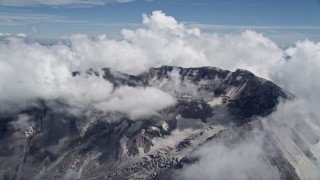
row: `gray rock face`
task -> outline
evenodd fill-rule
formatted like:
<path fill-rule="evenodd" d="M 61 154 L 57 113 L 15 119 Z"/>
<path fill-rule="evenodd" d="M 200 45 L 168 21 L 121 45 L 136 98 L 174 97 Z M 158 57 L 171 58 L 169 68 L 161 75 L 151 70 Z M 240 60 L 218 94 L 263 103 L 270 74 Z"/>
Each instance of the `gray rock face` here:
<path fill-rule="evenodd" d="M 84 73 L 89 76 L 102 76 L 106 81 L 110 81 L 116 89 L 121 86 L 146 87 L 156 87 L 173 95 L 177 100 L 177 104 L 162 110 L 156 115 L 142 119 L 134 120 L 123 114 L 117 112 L 103 113 L 98 111 L 90 114 L 76 115 L 64 110 L 71 107 L 59 100 L 49 102 L 38 99 L 38 105 L 25 110 L 17 114 L 4 114 L 0 116 L 0 179 L 58 179 L 72 175 L 72 179 L 120 179 L 137 178 L 148 179 L 165 177 L 169 178 L 173 168 L 182 168 L 184 163 L 194 163 L 196 159 L 189 158 L 188 154 L 207 141 L 214 141 L 224 134 L 233 130 L 224 130 L 230 127 L 241 128 L 243 132 L 250 131 L 247 125 L 257 116 L 263 117 L 273 112 L 279 101 L 291 98 L 281 88 L 271 82 L 255 76 L 246 70 L 239 70 L 232 72 L 211 67 L 189 68 L 163 66 L 159 68 L 152 68 L 148 71 L 139 75 L 135 76 L 113 71 L 108 68 L 102 69 L 103 74 L 91 69 Z M 282 167 L 282 179 L 297 178 L 291 165 L 279 152 L 277 157 L 273 157 L 273 163 L 275 167 Z M 27 116 L 30 123 L 28 129 L 15 129 L 11 125 L 20 113 Z M 72 76 L 80 76 L 82 72 L 73 72 Z M 115 122 L 108 119 L 117 117 Z"/>

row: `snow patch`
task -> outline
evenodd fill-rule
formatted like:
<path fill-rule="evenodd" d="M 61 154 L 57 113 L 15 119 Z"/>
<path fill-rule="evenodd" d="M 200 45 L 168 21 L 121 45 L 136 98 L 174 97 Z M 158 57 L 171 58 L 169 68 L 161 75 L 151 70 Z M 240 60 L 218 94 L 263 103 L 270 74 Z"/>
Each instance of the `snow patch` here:
<path fill-rule="evenodd" d="M 229 96 L 230 98 L 234 96 L 234 94 L 235 96 L 238 88 L 235 86 L 230 85 L 230 86 L 227 87 L 226 92 L 226 96 Z"/>
<path fill-rule="evenodd" d="M 25 132 L 25 136 L 28 138 L 29 137 L 34 133 L 34 128 L 35 127 L 31 126 L 26 130 L 23 132 Z"/>
<path fill-rule="evenodd" d="M 212 98 L 208 103 L 211 107 L 218 106 L 223 104 L 223 99 L 225 98 L 221 97 L 216 97 L 218 98 Z"/>
<path fill-rule="evenodd" d="M 172 152 L 172 148 L 175 149 L 180 142 L 187 138 L 191 140 L 192 147 L 195 147 L 207 140 L 207 138 L 208 138 L 217 133 L 221 130 L 222 130 L 226 127 L 220 126 L 210 126 L 212 127 L 207 127 L 200 129 L 187 129 L 181 130 L 177 129 L 173 131 L 172 132 L 170 136 L 166 136 L 165 138 L 161 138 L 155 137 L 157 138 L 152 139 L 152 143 L 155 145 L 151 147 L 150 152 L 151 153 L 160 149 L 165 149 L 163 148 L 171 149 Z M 185 154 L 181 152 L 175 151 L 180 156 L 184 156 Z M 186 148 L 186 152 L 187 150 L 188 152 L 192 150 L 191 146 L 190 148 Z"/>
<path fill-rule="evenodd" d="M 151 128 L 151 130 L 155 131 L 159 131 L 159 128 L 154 126 L 149 127 Z"/>
<path fill-rule="evenodd" d="M 122 138 L 121 138 L 120 142 L 121 148 L 122 146 L 123 151 L 122 155 L 127 155 L 128 151 L 128 150 L 126 146 L 126 142 L 130 139 L 125 136 Z"/>
<path fill-rule="evenodd" d="M 168 131 L 169 127 L 169 125 L 164 121 L 163 120 L 162 126 L 163 130 Z"/>

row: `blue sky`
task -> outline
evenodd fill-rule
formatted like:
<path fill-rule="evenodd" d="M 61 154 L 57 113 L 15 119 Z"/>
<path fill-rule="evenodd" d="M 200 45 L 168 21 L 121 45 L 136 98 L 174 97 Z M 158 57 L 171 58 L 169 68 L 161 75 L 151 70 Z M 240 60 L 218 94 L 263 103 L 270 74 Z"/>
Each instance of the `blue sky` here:
<path fill-rule="evenodd" d="M 281 44 L 288 44 L 300 39 L 320 40 L 320 0 L 0 0 L 0 32 L 13 34 L 22 33 L 35 37 L 44 38 L 56 38 L 74 33 L 84 33 L 94 36 L 100 34 L 106 34 L 110 36 L 116 36 L 120 34 L 120 30 L 124 28 L 136 28 L 141 26 L 142 13 L 150 14 L 153 10 L 161 10 L 167 14 L 174 17 L 180 22 L 184 22 L 188 26 L 193 26 L 200 27 L 203 32 L 212 32 L 225 33 L 236 32 L 246 29 L 252 29 L 262 33 Z"/>

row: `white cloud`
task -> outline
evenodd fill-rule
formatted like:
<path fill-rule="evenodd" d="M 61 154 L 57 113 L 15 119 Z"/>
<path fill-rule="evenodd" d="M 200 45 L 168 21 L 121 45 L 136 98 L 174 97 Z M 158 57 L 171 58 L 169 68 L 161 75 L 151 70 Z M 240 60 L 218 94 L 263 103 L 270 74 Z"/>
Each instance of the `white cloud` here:
<path fill-rule="evenodd" d="M 10 124 L 16 129 L 25 130 L 26 130 L 30 127 L 32 122 L 31 121 L 31 117 L 29 115 L 25 114 L 19 114 L 16 120 L 11 122 Z"/>
<path fill-rule="evenodd" d="M 151 115 L 163 108 L 174 104 L 174 99 L 169 95 L 158 89 L 150 88 L 143 89 L 139 88 L 123 87 L 113 92 L 113 86 L 101 78 L 93 77 L 89 78 L 77 77 L 71 77 L 71 72 L 75 70 L 85 71 L 89 68 L 99 69 L 105 67 L 131 74 L 137 74 L 145 71 L 149 68 L 164 65 L 173 65 L 187 67 L 213 66 L 234 71 L 238 68 L 247 69 L 258 75 L 273 81 L 295 94 L 300 101 L 294 101 L 295 105 L 286 104 L 279 106 L 278 111 L 269 118 L 278 120 L 287 119 L 295 119 L 299 122 L 299 117 L 309 117 L 319 121 L 320 117 L 318 109 L 320 102 L 318 77 L 320 77 L 320 44 L 307 40 L 298 42 L 293 46 L 284 50 L 280 48 L 273 41 L 261 34 L 251 30 L 247 30 L 236 34 L 219 35 L 215 33 L 202 33 L 198 28 L 190 28 L 160 11 L 156 11 L 149 15 L 143 15 L 143 27 L 132 30 L 126 29 L 122 30 L 122 39 L 110 39 L 103 35 L 93 38 L 84 35 L 76 34 L 65 38 L 63 42 L 68 42 L 48 46 L 33 42 L 27 42 L 22 38 L 17 38 L 10 36 L 3 36 L 5 41 L 0 42 L 0 93 L 1 111 L 8 110 L 11 104 L 26 104 L 29 100 L 39 97 L 47 99 L 64 98 L 72 104 L 77 105 L 92 105 L 102 110 L 111 111 L 118 111 L 126 113 L 133 117 L 138 117 Z M 234 161 L 221 151 L 221 145 L 208 146 L 208 151 L 213 150 L 222 156 L 209 155 L 203 149 L 203 163 L 208 164 L 210 157 L 217 158 L 226 167 Z M 246 152 L 250 152 L 245 145 L 240 144 L 234 149 L 227 149 L 227 152 L 239 162 L 244 158 L 249 158 Z M 245 172 L 254 167 L 249 164 L 243 164 L 238 173 Z M 260 157 L 260 147 L 258 143 L 254 150 L 253 157 Z M 159 84 L 162 88 L 168 85 L 175 86 L 174 82 Z M 256 141 L 248 141 L 249 147 L 256 145 Z M 291 57 L 288 61 L 284 59 L 287 55 Z M 297 112 L 294 116 L 287 112 Z M 198 166 L 193 172 L 202 167 Z"/>
<path fill-rule="evenodd" d="M 285 50 L 286 55 L 291 57 L 288 61 L 280 66 L 274 67 L 276 68 L 272 74 L 272 79 L 278 83 L 282 85 L 291 91 L 293 91 L 296 95 L 313 98 L 319 97 L 319 93 L 315 93 L 320 89 L 320 84 L 316 83 L 320 74 L 319 75 L 320 63 L 320 43 L 313 42 L 308 40 L 303 40 L 305 41 L 300 41 L 296 43 L 296 45 Z"/>
<path fill-rule="evenodd" d="M 39 45 L 30 46 L 26 44 L 15 47 L 9 47 L 12 51 L 15 48 L 25 48 L 29 55 L 24 54 L 14 53 L 11 58 L 15 58 L 10 62 L 1 62 L 0 67 L 1 71 L 1 84 L 0 88 L 2 105 L 1 110 L 8 110 L 12 108 L 11 104 L 23 106 L 31 100 L 36 98 L 53 99 L 63 99 L 74 107 L 83 108 L 94 106 L 105 112 L 116 111 L 128 114 L 133 118 L 157 114 L 155 112 L 175 103 L 174 97 L 160 90 L 153 88 L 143 89 L 139 88 L 123 87 L 114 91 L 112 84 L 100 77 L 91 76 L 89 77 L 71 77 L 71 71 L 67 66 L 66 62 L 62 62 L 58 60 L 60 56 L 54 56 L 48 53 L 48 49 L 44 49 Z M 61 51 L 64 47 L 55 47 Z"/>
<path fill-rule="evenodd" d="M 147 25 L 147 27 L 151 30 L 158 32 L 164 31 L 169 32 L 172 34 L 180 36 L 180 37 L 191 34 L 198 35 L 200 34 L 200 30 L 196 28 L 190 29 L 187 28 L 183 25 L 185 24 L 178 23 L 174 18 L 170 16 L 166 16 L 162 11 L 153 11 L 151 16 L 149 16 L 145 14 L 143 14 L 143 24 Z"/>
<path fill-rule="evenodd" d="M 199 162 L 185 168 L 180 174 L 180 178 L 191 179 L 257 179 L 277 179 L 277 171 L 273 171 L 267 165 L 267 160 L 266 155 L 271 152 L 264 150 L 266 145 L 270 144 L 272 138 L 276 138 L 279 148 L 284 147 L 283 154 L 294 167 L 297 174 L 301 179 L 314 179 L 320 176 L 319 168 L 320 160 L 319 152 L 320 148 L 319 144 L 310 142 L 317 141 L 317 137 L 320 137 L 319 127 L 320 121 L 320 115 L 318 108 L 320 105 L 320 86 L 317 79 L 320 75 L 320 43 L 305 40 L 297 42 L 295 46 L 290 47 L 282 52 L 291 58 L 281 63 L 272 65 L 267 62 L 261 62 L 261 67 L 265 66 L 268 70 L 271 79 L 275 82 L 291 92 L 296 96 L 294 100 L 283 102 L 279 104 L 276 111 L 269 116 L 262 119 L 263 124 L 262 129 L 256 128 L 260 133 L 254 135 L 254 138 L 246 138 L 242 141 L 237 141 L 236 145 L 231 146 L 221 143 L 210 143 L 196 150 L 195 154 L 201 158 Z M 299 146 L 304 146 L 307 144 L 310 151 L 317 159 L 317 163 L 314 163 L 305 156 L 301 151 L 293 148 Z M 298 136 L 302 137 L 306 144 L 300 144 L 292 139 L 292 132 L 298 133 Z M 260 138 L 267 135 L 267 139 Z M 295 142 L 296 145 L 292 146 Z"/>
<path fill-rule="evenodd" d="M 71 90 L 76 91 L 77 87 L 82 85 L 69 75 L 76 70 L 85 71 L 89 68 L 99 69 L 105 67 L 131 74 L 137 74 L 145 71 L 149 68 L 164 65 L 173 65 L 186 67 L 213 66 L 231 70 L 239 68 L 247 69 L 262 77 L 275 79 L 275 73 L 283 71 L 275 69 L 285 66 L 284 56 L 285 52 L 281 49 L 271 40 L 256 32 L 249 30 L 240 33 L 220 36 L 214 33 L 202 33 L 196 28 L 187 28 L 184 24 L 177 22 L 173 17 L 165 15 L 162 11 L 155 11 L 150 15 L 143 15 L 143 23 L 144 27 L 133 30 L 124 29 L 122 32 L 123 36 L 122 40 L 110 39 L 103 35 L 93 38 L 78 33 L 64 39 L 68 45 L 63 43 L 48 46 L 15 38 L 11 36 L 6 38 L 5 42 L 0 43 L 0 84 L 1 100 L 6 102 L 14 100 L 26 100 L 38 97 L 55 98 Z M 82 80 L 85 81 L 93 81 L 90 83 L 102 83 L 104 80 Z M 110 89 L 110 85 L 104 84 L 103 88 Z M 79 94 L 83 94 L 82 89 L 78 89 Z M 73 86 L 64 86 L 70 84 Z"/>
<path fill-rule="evenodd" d="M 147 116 L 156 115 L 158 111 L 169 106 L 173 105 L 176 101 L 171 95 L 156 88 L 151 87 L 143 88 L 136 88 L 124 86 L 125 87 L 121 87 L 114 92 L 111 97 L 104 101 L 95 105 L 97 108 L 106 111 L 116 111 L 125 112 L 130 115 L 130 117 L 134 119 L 143 117 Z"/>
<path fill-rule="evenodd" d="M 206 144 L 195 150 L 192 156 L 198 157 L 199 161 L 190 165 L 185 166 L 178 174 L 179 179 L 278 179 L 280 176 L 281 165 L 277 170 L 269 161 L 271 157 L 275 157 L 274 155 L 281 150 L 281 153 L 294 168 L 298 176 L 302 179 L 317 179 L 320 174 L 320 158 L 319 154 L 320 148 L 319 144 L 313 144 L 308 141 L 317 139 L 315 137 L 320 135 L 317 124 L 320 124 L 320 116 L 315 114 L 315 106 L 304 100 L 299 99 L 280 104 L 275 112 L 268 117 L 262 119 L 262 127 L 252 125 L 253 130 L 250 132 L 249 128 L 243 130 L 241 127 L 236 130 L 231 130 L 225 133 L 216 141 L 210 141 Z M 316 159 L 314 160 L 305 155 L 300 148 L 302 146 L 309 150 Z M 298 133 L 298 136 L 303 138 L 304 144 L 302 142 L 296 142 L 296 137 L 292 137 L 292 132 Z M 306 125 L 311 128 L 303 129 Z M 319 105 L 319 99 L 316 104 Z M 306 148 L 305 144 L 309 145 Z"/>
<path fill-rule="evenodd" d="M 309 26 L 305 25 L 287 26 L 252 26 L 234 25 L 230 25 L 212 24 L 204 24 L 192 22 L 188 22 L 186 25 L 189 27 L 193 27 L 210 30 L 243 30 L 247 29 L 258 30 L 319 30 L 320 28 L 320 26 Z"/>
<path fill-rule="evenodd" d="M 102 50 L 96 43 L 85 38 L 82 42 L 82 36 L 76 38 L 79 45 L 71 48 L 65 45 L 59 44 L 51 46 L 44 46 L 37 43 L 27 43 L 22 39 L 18 39 L 14 37 L 7 38 L 8 42 L 0 44 L 0 95 L 1 104 L 0 111 L 6 111 L 11 110 L 13 106 L 17 108 L 26 106 L 32 99 L 41 98 L 49 100 L 56 99 L 64 99 L 67 103 L 79 108 L 84 108 L 90 106 L 95 106 L 104 111 L 117 111 L 128 114 L 134 118 L 155 114 L 159 110 L 175 103 L 174 97 L 160 90 L 153 88 L 147 88 L 147 89 L 123 87 L 114 91 L 112 84 L 108 82 L 101 77 L 92 76 L 88 77 L 79 76 L 75 77 L 70 76 L 73 70 L 81 70 L 85 71 L 90 67 L 96 67 L 99 69 L 107 65 L 101 63 L 102 59 L 95 59 Z M 138 97 L 142 97 L 141 101 L 133 101 Z M 109 105 L 112 102 L 120 104 L 113 106 Z M 83 54 L 79 54 L 76 52 L 87 52 Z M 95 52 L 95 47 L 100 50 Z M 105 108 L 100 108 L 102 104 Z"/>
<path fill-rule="evenodd" d="M 173 96 L 177 94 L 190 95 L 197 98 L 201 98 L 205 99 L 205 97 L 213 98 L 212 97 L 213 95 L 213 91 L 211 95 L 210 92 L 204 91 L 206 92 L 202 92 L 198 90 L 198 86 L 189 80 L 181 80 L 181 77 L 179 73 L 179 69 L 173 69 L 168 75 L 168 79 L 166 79 L 158 80 L 156 77 L 149 82 L 153 87 L 156 87 L 161 89 L 169 93 Z M 206 82 L 202 81 L 201 80 L 200 84 Z"/>
<path fill-rule="evenodd" d="M 276 176 L 272 178 L 272 174 L 268 174 L 268 168 L 267 164 L 264 164 L 265 160 L 263 158 L 264 153 L 262 148 L 258 145 L 258 140 L 249 139 L 249 141 L 245 141 L 241 143 L 228 146 L 222 142 L 218 142 L 207 144 L 195 152 L 194 156 L 200 156 L 199 162 L 192 165 L 186 167 L 183 171 L 178 177 L 178 179 L 241 179 L 243 180 L 252 178 L 263 179 L 274 179 Z"/>
<path fill-rule="evenodd" d="M 60 54 L 61 58 L 66 58 L 74 63 L 72 69 L 83 68 L 85 69 L 91 66 L 96 67 L 103 67 L 108 66 L 114 69 L 129 73 L 137 74 L 142 72 L 153 66 L 170 65 L 174 65 L 187 67 L 204 66 L 216 66 L 225 69 L 234 70 L 238 68 L 248 69 L 261 76 L 268 78 L 269 67 L 270 68 L 282 62 L 283 51 L 271 40 L 256 32 L 248 30 L 241 33 L 222 36 L 212 33 L 207 34 L 201 33 L 199 29 L 195 28 L 187 28 L 183 24 L 176 21 L 173 17 L 167 16 L 160 11 L 154 11 L 151 16 L 144 15 L 143 20 L 144 28 L 139 28 L 135 30 L 130 30 L 126 29 L 122 30 L 123 40 L 108 39 L 105 35 L 92 39 L 85 35 L 74 35 L 65 39 L 71 43 L 71 48 L 61 45 L 51 47 L 47 50 L 56 49 L 57 53 L 67 53 L 65 54 Z M 128 60 L 135 62 L 135 67 L 128 63 Z M 65 49 L 60 52 L 60 48 Z"/>

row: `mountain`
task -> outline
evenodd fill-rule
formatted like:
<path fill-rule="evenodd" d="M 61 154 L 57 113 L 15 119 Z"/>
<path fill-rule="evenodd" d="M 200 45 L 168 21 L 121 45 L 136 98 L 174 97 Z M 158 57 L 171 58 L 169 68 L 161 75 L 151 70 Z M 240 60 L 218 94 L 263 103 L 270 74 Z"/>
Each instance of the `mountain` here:
<path fill-rule="evenodd" d="M 176 99 L 176 103 L 150 116 L 135 118 L 120 112 L 110 112 L 104 113 L 95 109 L 81 113 L 73 113 L 73 107 L 61 100 L 51 100 L 37 99 L 27 108 L 15 113 L 0 114 L 0 178 L 5 179 L 140 179 L 174 179 L 183 169 L 199 162 L 199 158 L 194 153 L 200 148 L 208 144 L 223 143 L 233 146 L 253 137 L 254 131 L 264 131 L 264 124 L 273 123 L 266 118 L 275 112 L 279 103 L 290 101 L 296 97 L 272 82 L 258 77 L 246 70 L 239 69 L 234 72 L 212 67 L 186 68 L 167 66 L 156 68 L 151 68 L 146 72 L 136 75 L 130 75 L 107 68 L 100 70 L 89 69 L 85 72 L 76 71 L 72 73 L 72 77 L 82 76 L 87 77 L 94 76 L 101 77 L 113 84 L 114 90 L 124 86 L 145 88 L 154 87 L 170 94 Z M 262 145 L 265 151 L 262 158 L 264 165 L 262 170 L 264 174 L 254 173 L 248 175 L 253 179 L 302 179 L 314 177 L 312 173 L 316 173 L 320 156 L 320 149 L 317 145 L 320 139 L 319 133 L 313 130 L 314 125 L 307 122 L 300 122 L 298 130 L 276 131 L 267 131 L 263 137 L 266 143 Z M 29 123 L 17 124 L 17 120 Z"/>

